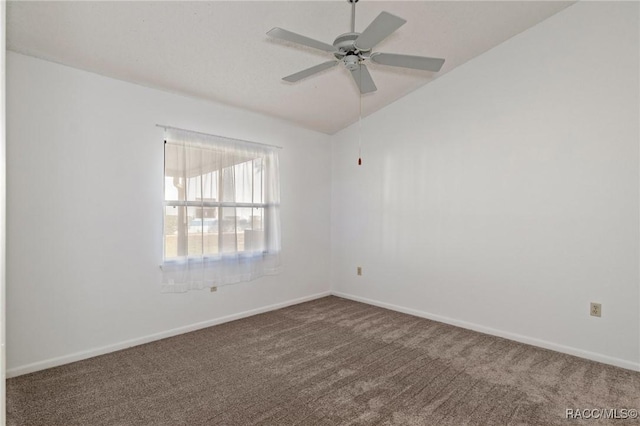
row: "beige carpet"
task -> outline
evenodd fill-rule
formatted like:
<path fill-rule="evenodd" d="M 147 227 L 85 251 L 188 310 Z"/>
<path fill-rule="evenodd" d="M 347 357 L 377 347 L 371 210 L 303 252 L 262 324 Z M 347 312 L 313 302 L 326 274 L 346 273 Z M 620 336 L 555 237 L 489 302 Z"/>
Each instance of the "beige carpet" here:
<path fill-rule="evenodd" d="M 497 425 L 640 424 L 638 420 L 581 421 L 565 419 L 565 408 L 640 408 L 640 374 L 419 318 L 334 297 L 322 299 L 9 380 L 7 384 L 8 425 L 340 425 L 344 424 L 419 425 Z"/>

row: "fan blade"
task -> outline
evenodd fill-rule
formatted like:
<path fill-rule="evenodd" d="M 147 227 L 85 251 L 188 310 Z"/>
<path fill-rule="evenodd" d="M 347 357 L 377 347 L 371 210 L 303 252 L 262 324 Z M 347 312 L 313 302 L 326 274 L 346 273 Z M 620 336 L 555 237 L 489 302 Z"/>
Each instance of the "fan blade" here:
<path fill-rule="evenodd" d="M 407 22 L 403 19 L 383 11 L 371 23 L 359 36 L 355 41 L 355 46 L 362 51 L 369 51 L 376 45 L 387 37 L 404 24 Z"/>
<path fill-rule="evenodd" d="M 364 94 L 376 91 L 377 88 L 373 81 L 371 76 L 366 66 L 361 63 L 358 69 L 351 70 L 351 73 L 354 80 L 359 88 L 361 93 Z"/>
<path fill-rule="evenodd" d="M 328 61 L 296 73 L 285 77 L 282 79 L 289 82 L 296 82 L 322 71 L 332 67 L 338 64 L 338 61 Z"/>
<path fill-rule="evenodd" d="M 407 55 L 383 53 L 374 53 L 369 57 L 373 62 L 384 65 L 430 71 L 437 72 L 441 69 L 446 59 L 439 58 L 435 58 Z"/>
<path fill-rule="evenodd" d="M 317 49 L 329 52 L 335 52 L 338 50 L 333 46 L 313 39 L 276 27 L 266 33 L 271 37 L 295 43 L 303 45 Z"/>

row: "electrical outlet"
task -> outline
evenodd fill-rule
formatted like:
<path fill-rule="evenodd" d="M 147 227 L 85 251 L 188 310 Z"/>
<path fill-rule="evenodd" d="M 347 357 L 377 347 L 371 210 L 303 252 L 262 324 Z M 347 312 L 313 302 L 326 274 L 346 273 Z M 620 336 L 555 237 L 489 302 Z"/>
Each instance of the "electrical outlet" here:
<path fill-rule="evenodd" d="M 592 302 L 590 305 L 590 315 L 596 317 L 601 317 L 602 309 L 601 304 L 599 303 Z"/>
<path fill-rule="evenodd" d="M 210 287 L 210 292 L 215 292 L 217 291 L 217 287 Z"/>
<path fill-rule="evenodd" d="M 357 275 L 360 276 L 362 275 L 362 268 L 363 267 L 359 266 L 357 268 Z"/>

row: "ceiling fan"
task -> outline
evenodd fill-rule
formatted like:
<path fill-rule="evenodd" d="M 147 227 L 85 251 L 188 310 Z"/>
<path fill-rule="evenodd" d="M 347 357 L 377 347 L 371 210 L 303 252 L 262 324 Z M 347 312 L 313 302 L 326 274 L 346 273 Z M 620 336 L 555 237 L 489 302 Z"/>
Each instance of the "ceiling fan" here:
<path fill-rule="evenodd" d="M 362 94 L 374 92 L 377 88 L 365 64 L 368 60 L 378 64 L 390 66 L 438 72 L 444 63 L 444 59 L 399 54 L 371 52 L 371 49 L 407 22 L 406 21 L 387 12 L 381 12 L 362 33 L 355 32 L 355 8 L 358 0 L 347 0 L 352 5 L 351 22 L 351 32 L 340 35 L 335 39 L 332 45 L 303 36 L 277 27 L 271 30 L 266 34 L 274 38 L 291 42 L 332 53 L 336 59 L 323 63 L 282 78 L 289 82 L 296 82 L 341 63 L 349 70 L 357 86 Z"/>

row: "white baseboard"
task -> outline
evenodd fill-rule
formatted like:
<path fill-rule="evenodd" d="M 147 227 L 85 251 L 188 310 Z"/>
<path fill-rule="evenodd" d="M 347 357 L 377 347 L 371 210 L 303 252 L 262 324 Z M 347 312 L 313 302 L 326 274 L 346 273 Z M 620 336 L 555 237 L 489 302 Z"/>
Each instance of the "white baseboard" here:
<path fill-rule="evenodd" d="M 640 364 L 625 360 L 525 336 L 450 318 L 414 309 L 336 291 L 329 291 L 262 307 L 173 329 L 105 346 L 45 360 L 13 368 L 6 371 L 6 378 L 14 377 L 90 358 L 135 346 L 224 323 L 270 311 L 332 295 L 436 321 L 532 345 L 631 370 L 640 371 Z"/>
<path fill-rule="evenodd" d="M 407 314 L 432 320 L 475 331 L 500 337 L 519 342 L 595 361 L 635 371 L 640 371 L 640 363 L 633 362 L 596 353 L 554 343 L 492 328 L 469 322 L 454 319 L 414 309 L 383 302 L 337 291 L 331 291 L 332 295 L 380 307 Z"/>
<path fill-rule="evenodd" d="M 105 346 L 45 360 L 9 369 L 6 372 L 6 378 L 14 377 L 86 359 L 158 340 L 197 330 L 251 316 L 275 310 L 328 296 L 332 293 L 328 291 L 258 308 L 185 326 L 176 328 L 145 336 L 120 342 Z"/>

